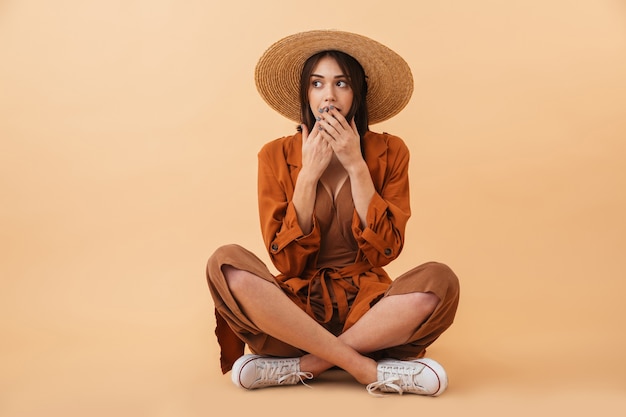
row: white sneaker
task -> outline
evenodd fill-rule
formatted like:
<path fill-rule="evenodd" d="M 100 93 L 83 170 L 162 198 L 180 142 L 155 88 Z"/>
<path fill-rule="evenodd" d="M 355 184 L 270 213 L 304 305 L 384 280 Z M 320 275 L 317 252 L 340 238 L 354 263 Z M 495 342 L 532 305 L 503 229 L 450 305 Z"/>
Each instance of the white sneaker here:
<path fill-rule="evenodd" d="M 309 372 L 300 372 L 300 358 L 279 358 L 248 354 L 239 358 L 233 365 L 231 376 L 233 383 L 238 386 L 247 389 L 253 389 L 283 385 L 293 385 L 301 382 L 305 385 L 307 385 L 302 378 L 312 379 L 313 375 Z"/>
<path fill-rule="evenodd" d="M 433 396 L 437 396 L 444 392 L 447 387 L 448 383 L 446 372 L 440 364 L 431 359 L 426 358 L 416 359 L 417 360 L 405 361 L 390 359 L 385 359 L 378 362 L 377 370 L 378 372 L 378 381 L 370 384 L 367 387 L 368 392 L 373 395 L 378 395 L 374 391 L 405 393 L 409 393 Z"/>

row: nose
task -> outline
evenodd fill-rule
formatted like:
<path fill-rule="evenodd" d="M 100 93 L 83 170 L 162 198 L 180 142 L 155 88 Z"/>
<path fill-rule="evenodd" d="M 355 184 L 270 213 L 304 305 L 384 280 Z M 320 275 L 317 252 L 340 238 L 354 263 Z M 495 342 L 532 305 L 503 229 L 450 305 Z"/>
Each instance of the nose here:
<path fill-rule="evenodd" d="M 327 102 L 333 102 L 336 100 L 335 87 L 332 83 L 328 85 L 327 85 L 324 92 L 324 101 Z"/>

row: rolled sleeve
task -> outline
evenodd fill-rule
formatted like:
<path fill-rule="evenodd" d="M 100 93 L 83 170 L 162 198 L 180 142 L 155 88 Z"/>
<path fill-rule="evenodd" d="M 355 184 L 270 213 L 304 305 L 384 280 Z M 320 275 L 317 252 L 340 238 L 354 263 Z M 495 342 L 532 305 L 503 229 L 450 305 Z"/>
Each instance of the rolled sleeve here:
<path fill-rule="evenodd" d="M 402 216 L 399 218 L 393 214 L 388 203 L 378 194 L 374 194 L 369 206 L 366 218 L 367 226 L 362 230 L 360 226 L 360 220 L 356 211 L 354 216 L 352 225 L 353 233 L 360 249 L 370 263 L 374 266 L 384 266 L 396 258 L 401 252 L 403 245 L 404 227 L 409 216 Z"/>

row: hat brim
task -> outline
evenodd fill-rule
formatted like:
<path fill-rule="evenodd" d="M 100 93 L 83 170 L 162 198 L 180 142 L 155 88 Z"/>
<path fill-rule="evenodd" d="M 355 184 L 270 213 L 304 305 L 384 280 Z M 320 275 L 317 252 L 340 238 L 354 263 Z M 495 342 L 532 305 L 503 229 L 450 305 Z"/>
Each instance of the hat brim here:
<path fill-rule="evenodd" d="M 328 50 L 336 50 L 349 54 L 361 64 L 367 77 L 368 87 L 367 99 L 369 124 L 379 123 L 392 117 L 398 113 L 409 103 L 413 90 L 413 78 L 410 68 L 404 59 L 388 47 L 367 37 L 353 33 L 333 30 L 316 30 L 289 35 L 270 46 L 260 58 L 255 69 L 255 79 L 257 90 L 269 106 L 284 116 L 297 123 L 301 122 L 299 93 L 300 78 L 305 61 L 314 54 Z"/>

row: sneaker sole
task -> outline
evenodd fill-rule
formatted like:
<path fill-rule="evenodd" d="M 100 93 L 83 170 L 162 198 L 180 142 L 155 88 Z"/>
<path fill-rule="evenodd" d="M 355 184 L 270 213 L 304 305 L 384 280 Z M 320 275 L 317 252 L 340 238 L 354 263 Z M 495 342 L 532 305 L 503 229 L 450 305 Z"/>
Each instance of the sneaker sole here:
<path fill-rule="evenodd" d="M 231 378 L 233 383 L 237 386 L 246 389 L 251 389 L 245 386 L 241 383 L 241 371 L 245 365 L 254 360 L 263 356 L 259 355 L 251 354 L 246 354 L 237 359 L 233 365 L 231 372 Z"/>
<path fill-rule="evenodd" d="M 434 360 L 427 358 L 421 358 L 413 361 L 414 362 L 420 363 L 432 370 L 436 375 L 439 382 L 439 389 L 434 393 L 429 396 L 437 396 L 443 393 L 447 388 L 448 384 L 448 380 L 447 375 L 443 367 L 439 363 Z"/>

